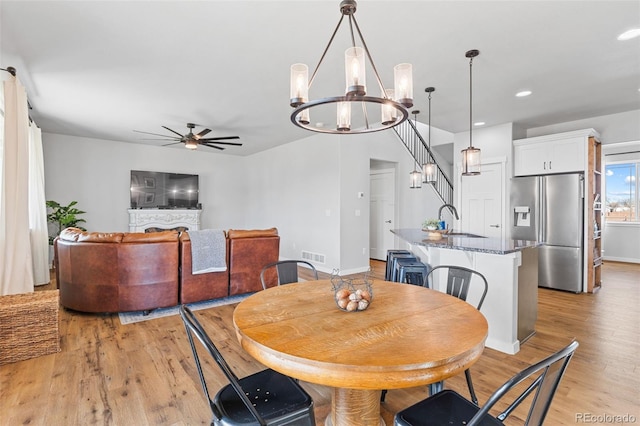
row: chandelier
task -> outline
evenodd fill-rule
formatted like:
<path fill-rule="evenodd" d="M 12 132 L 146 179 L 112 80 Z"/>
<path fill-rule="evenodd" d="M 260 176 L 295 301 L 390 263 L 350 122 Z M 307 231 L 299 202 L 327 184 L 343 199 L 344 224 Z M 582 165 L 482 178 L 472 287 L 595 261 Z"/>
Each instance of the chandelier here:
<path fill-rule="evenodd" d="M 413 94 L 412 65 L 407 63 L 394 66 L 394 88 L 385 89 L 363 37 L 355 17 L 357 2 L 353 0 L 343 0 L 340 4 L 341 17 L 314 71 L 309 79 L 307 65 L 299 63 L 293 64 L 290 71 L 290 106 L 294 108 L 291 118 L 292 124 L 308 130 L 322 133 L 343 134 L 357 134 L 375 132 L 393 127 L 407 120 L 408 116 L 407 108 L 413 107 Z M 345 93 L 339 95 L 309 100 L 309 90 L 345 16 L 348 17 L 351 46 L 345 50 Z M 367 60 L 371 65 L 379 90 L 380 96 L 373 96 L 367 93 L 366 78 L 366 64 Z M 326 124 L 322 121 L 335 115 L 335 128 Z M 359 37 L 361 46 L 357 46 L 355 34 Z M 315 125 L 311 121 L 312 116 L 317 121 Z"/>

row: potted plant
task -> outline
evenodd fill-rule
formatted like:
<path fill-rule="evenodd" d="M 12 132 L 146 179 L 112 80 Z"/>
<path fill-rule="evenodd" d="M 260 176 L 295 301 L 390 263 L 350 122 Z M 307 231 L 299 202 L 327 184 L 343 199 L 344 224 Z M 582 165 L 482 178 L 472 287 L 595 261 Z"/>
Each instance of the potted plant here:
<path fill-rule="evenodd" d="M 425 230 L 429 230 L 433 231 L 438 229 L 439 221 L 436 219 L 427 219 L 422 223 L 422 228 Z"/>
<path fill-rule="evenodd" d="M 52 210 L 47 215 L 47 221 L 55 225 L 56 227 L 54 235 L 49 235 L 49 244 L 53 246 L 53 241 L 60 233 L 64 229 L 68 227 L 76 227 L 83 230 L 87 230 L 77 224 L 87 221 L 77 216 L 85 213 L 85 212 L 74 207 L 77 203 L 77 201 L 72 201 L 66 207 L 55 201 L 49 200 L 46 203 L 47 208 Z"/>

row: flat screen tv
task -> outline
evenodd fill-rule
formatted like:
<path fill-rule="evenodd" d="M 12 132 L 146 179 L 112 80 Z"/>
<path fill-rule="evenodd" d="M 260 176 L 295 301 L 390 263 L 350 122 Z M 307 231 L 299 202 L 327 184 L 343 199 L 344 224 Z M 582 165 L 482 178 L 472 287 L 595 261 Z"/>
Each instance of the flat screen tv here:
<path fill-rule="evenodd" d="M 149 209 L 153 208 L 158 209 L 194 209 L 199 207 L 198 194 L 199 196 L 199 179 L 198 175 L 174 173 L 147 171 L 131 170 L 130 198 L 131 202 L 131 208 L 145 209 Z"/>

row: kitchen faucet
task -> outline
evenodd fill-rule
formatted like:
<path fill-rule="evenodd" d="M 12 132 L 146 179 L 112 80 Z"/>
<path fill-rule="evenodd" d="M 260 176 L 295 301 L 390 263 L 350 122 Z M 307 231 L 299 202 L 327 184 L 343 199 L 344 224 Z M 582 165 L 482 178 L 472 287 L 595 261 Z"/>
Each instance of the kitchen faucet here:
<path fill-rule="evenodd" d="M 439 221 L 443 220 L 442 219 L 442 210 L 446 207 L 448 207 L 451 212 L 455 217 L 456 220 L 459 220 L 459 217 L 456 209 L 453 205 L 449 204 L 444 204 L 439 208 L 438 215 Z"/>

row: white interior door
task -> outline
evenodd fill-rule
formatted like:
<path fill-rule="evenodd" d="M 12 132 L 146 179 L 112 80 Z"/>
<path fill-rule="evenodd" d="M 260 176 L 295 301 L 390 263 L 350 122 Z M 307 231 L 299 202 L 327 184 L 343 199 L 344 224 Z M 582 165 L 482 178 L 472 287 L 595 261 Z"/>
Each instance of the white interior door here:
<path fill-rule="evenodd" d="M 504 178 L 504 163 L 483 164 L 481 168 L 481 174 L 476 176 L 467 176 L 461 177 L 460 192 L 461 201 L 460 222 L 461 231 L 482 235 L 488 237 L 504 238 L 503 220 L 505 183 Z"/>
<path fill-rule="evenodd" d="M 394 248 L 394 236 L 391 232 L 395 225 L 395 169 L 385 169 L 383 170 L 371 170 L 370 177 L 370 258 L 378 260 L 386 260 L 386 256 L 387 250 Z"/>

